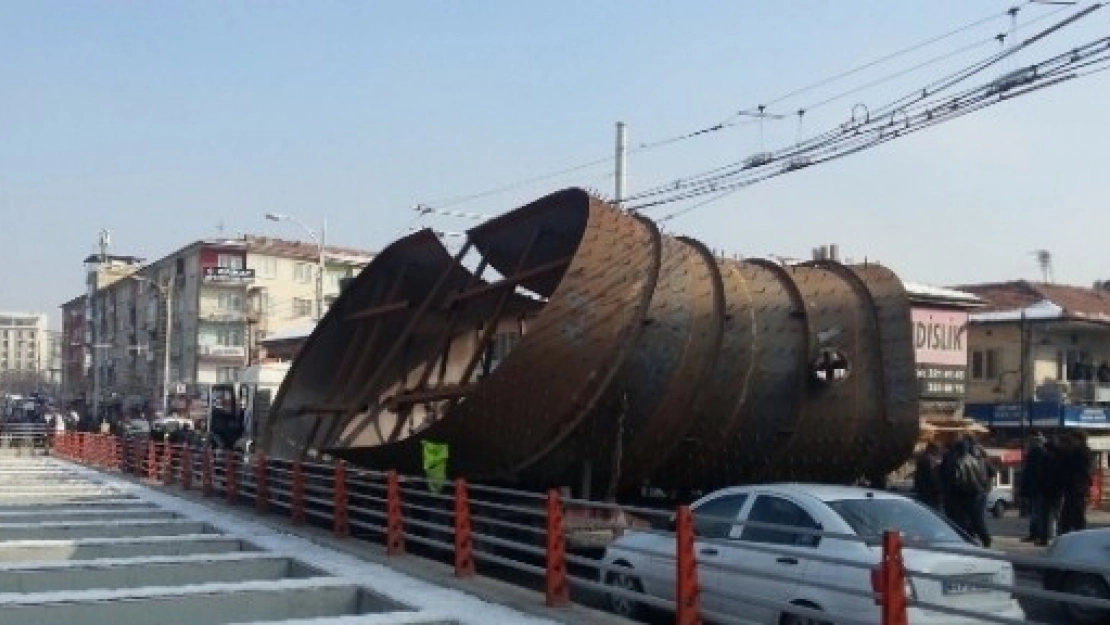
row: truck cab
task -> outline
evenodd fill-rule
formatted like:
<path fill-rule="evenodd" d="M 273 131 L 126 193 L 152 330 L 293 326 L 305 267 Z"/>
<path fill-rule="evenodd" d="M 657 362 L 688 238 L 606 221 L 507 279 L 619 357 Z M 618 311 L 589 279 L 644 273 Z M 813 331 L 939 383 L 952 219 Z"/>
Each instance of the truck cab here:
<path fill-rule="evenodd" d="M 207 429 L 212 447 L 238 450 L 245 453 L 253 452 L 253 444 L 266 420 L 273 400 L 289 367 L 289 363 L 264 363 L 244 368 L 240 373 L 238 382 L 213 385 L 210 390 Z"/>

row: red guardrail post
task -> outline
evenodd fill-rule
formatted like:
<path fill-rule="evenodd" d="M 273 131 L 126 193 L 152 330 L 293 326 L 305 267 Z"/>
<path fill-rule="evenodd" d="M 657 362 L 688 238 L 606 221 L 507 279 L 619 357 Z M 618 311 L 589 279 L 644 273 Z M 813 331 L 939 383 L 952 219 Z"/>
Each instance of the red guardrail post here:
<path fill-rule="evenodd" d="M 147 464 L 146 469 L 147 478 L 152 481 L 156 479 L 157 467 L 156 447 L 154 441 L 150 440 L 148 443 Z"/>
<path fill-rule="evenodd" d="M 185 443 L 182 450 L 182 471 L 180 483 L 182 489 L 187 491 L 192 488 L 193 466 L 193 462 L 192 449 L 189 443 Z"/>
<path fill-rule="evenodd" d="M 305 491 L 305 480 L 302 462 L 298 460 L 294 463 L 293 468 L 291 488 L 291 520 L 294 525 L 299 525 L 305 523 L 305 511 L 304 507 Z"/>
<path fill-rule="evenodd" d="M 398 476 L 396 472 L 392 470 L 387 473 L 387 530 L 386 534 L 387 546 L 387 554 L 391 556 L 400 555 L 405 552 L 402 513 Z"/>
<path fill-rule="evenodd" d="M 700 591 L 696 566 L 694 525 L 692 515 L 688 506 L 679 506 L 676 515 L 676 625 L 698 625 L 702 623 L 700 615 Z"/>
<path fill-rule="evenodd" d="M 234 505 L 237 501 L 237 482 L 238 460 L 233 450 L 225 450 L 225 493 L 227 502 Z"/>
<path fill-rule="evenodd" d="M 460 577 L 469 577 L 475 574 L 471 528 L 470 510 L 467 483 L 464 478 L 458 478 L 455 482 L 454 515 L 454 548 L 454 558 L 455 576 Z"/>
<path fill-rule="evenodd" d="M 349 527 L 347 479 L 346 463 L 340 460 L 335 463 L 334 470 L 333 515 L 333 531 L 337 537 L 343 538 L 349 536 Z"/>
<path fill-rule="evenodd" d="M 113 436 L 111 439 L 111 448 L 112 460 L 114 468 L 122 473 L 125 471 L 125 462 L 122 453 L 122 449 L 119 439 Z"/>
<path fill-rule="evenodd" d="M 163 483 L 166 485 L 171 485 L 174 481 L 174 462 L 175 452 L 174 447 L 168 440 L 165 443 L 163 457 Z"/>
<path fill-rule="evenodd" d="M 569 604 L 569 589 L 567 578 L 565 543 L 563 532 L 563 517 L 562 506 L 558 490 L 552 489 L 547 492 L 546 507 L 547 518 L 546 537 L 546 568 L 545 585 L 546 605 L 554 607 L 563 606 Z"/>
<path fill-rule="evenodd" d="M 205 447 L 202 462 L 202 492 L 205 497 L 212 496 L 214 491 L 213 484 L 213 464 L 212 451 L 211 447 Z"/>
<path fill-rule="evenodd" d="M 885 531 L 883 535 L 882 552 L 882 558 L 879 571 L 880 579 L 880 603 L 881 625 L 908 625 L 907 606 L 907 599 L 905 591 L 905 570 L 902 555 L 902 541 L 900 533 L 896 531 Z"/>
<path fill-rule="evenodd" d="M 263 451 L 255 455 L 255 508 L 257 513 L 262 514 L 267 514 L 269 507 L 269 496 L 267 478 L 267 459 Z"/>

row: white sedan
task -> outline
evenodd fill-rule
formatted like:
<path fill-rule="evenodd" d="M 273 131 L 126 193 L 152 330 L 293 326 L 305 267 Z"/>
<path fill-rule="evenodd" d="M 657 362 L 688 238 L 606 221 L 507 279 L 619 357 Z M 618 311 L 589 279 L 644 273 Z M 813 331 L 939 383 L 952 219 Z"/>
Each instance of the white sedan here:
<path fill-rule="evenodd" d="M 1024 619 L 1023 611 L 1009 592 L 981 588 L 975 582 L 1014 585 L 1013 565 L 998 560 L 928 551 L 927 545 L 943 545 L 978 550 L 937 513 L 908 498 L 885 491 L 843 486 L 800 484 L 775 484 L 727 488 L 710 494 L 692 504 L 697 536 L 695 546 L 703 609 L 761 625 L 796 625 L 819 622 L 786 612 L 783 606 L 796 605 L 879 624 L 880 612 L 872 597 L 838 591 L 839 587 L 858 593 L 873 593 L 871 572 L 878 564 L 882 550 L 875 544 L 886 529 L 900 530 L 907 541 L 922 548 L 904 548 L 903 557 L 907 570 L 946 576 L 944 581 L 911 577 L 906 591 L 918 601 L 1010 619 Z M 675 598 L 675 538 L 663 532 L 630 532 L 610 545 L 603 558 L 602 583 L 671 601 Z M 910 606 L 910 621 L 916 625 L 976 623 L 980 621 Z M 644 606 L 622 592 L 608 595 L 611 609 L 631 619 L 639 616 Z M 809 534 L 792 530 L 813 530 L 868 539 L 871 544 L 845 538 Z M 859 566 L 815 560 L 812 556 L 839 559 Z"/>
<path fill-rule="evenodd" d="M 1060 563 L 1061 569 L 1046 568 L 1043 572 L 1045 589 L 1106 600 L 1110 600 L 1110 527 L 1067 533 L 1056 538 L 1049 548 L 1047 558 Z M 1110 610 L 1088 607 L 1066 602 L 1061 605 L 1071 623 L 1078 625 L 1092 625 L 1110 622 Z M 1076 570 L 1067 566 L 1076 564 L 1105 569 L 1102 573 Z"/>

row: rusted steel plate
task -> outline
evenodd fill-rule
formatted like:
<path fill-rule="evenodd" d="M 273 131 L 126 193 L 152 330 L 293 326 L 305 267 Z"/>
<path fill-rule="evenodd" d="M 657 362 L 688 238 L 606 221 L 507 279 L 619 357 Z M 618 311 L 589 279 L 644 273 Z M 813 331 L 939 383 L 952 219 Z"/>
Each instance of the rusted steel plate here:
<path fill-rule="evenodd" d="M 480 261 L 466 263 L 451 257 L 430 232 L 417 233 L 392 244 L 369 265 L 328 313 L 298 357 L 277 398 L 264 440 L 276 455 L 327 453 L 371 466 L 420 472 L 422 441 L 448 442 L 451 474 L 481 479 L 498 478 L 530 486 L 585 485 L 595 493 L 633 493 L 644 483 L 682 489 L 700 489 L 772 478 L 843 482 L 892 468 L 908 456 L 917 434 L 916 396 L 908 297 L 893 272 L 873 265 L 849 268 L 830 262 L 784 265 L 767 261 L 716 259 L 697 241 L 663 236 L 649 220 L 624 213 L 582 191 L 573 189 L 556 193 L 472 229 L 467 236 Z"/>
<path fill-rule="evenodd" d="M 906 289 L 900 279 L 888 268 L 871 263 L 848 266 L 863 280 L 869 290 L 873 304 L 872 309 L 879 336 L 881 362 L 875 364 L 882 371 L 883 381 L 881 388 L 884 411 L 879 422 L 864 435 L 864 444 L 875 452 L 865 456 L 869 459 L 864 468 L 865 474 L 874 478 L 889 474 L 911 455 L 919 433 L 919 388 L 917 384 L 912 334 L 911 307 Z"/>
<path fill-rule="evenodd" d="M 789 271 L 807 304 L 811 346 L 806 358 L 810 370 L 806 386 L 806 403 L 804 415 L 788 445 L 770 460 L 760 476 L 764 479 L 810 479 L 813 475 L 837 482 L 854 480 L 862 474 L 862 459 L 851 457 L 857 432 L 876 420 L 882 409 L 876 387 L 881 384 L 881 372 L 876 365 L 878 342 L 871 315 L 869 293 L 859 293 L 853 281 L 849 280 L 830 263 L 808 263 L 790 267 Z M 845 360 L 840 368 L 824 370 L 820 367 L 824 354 L 837 353 Z"/>
<path fill-rule="evenodd" d="M 698 242 L 664 236 L 659 274 L 649 306 L 627 358 L 589 419 L 585 420 L 565 444 L 554 450 L 528 472 L 537 479 L 561 478 L 564 483 L 580 484 L 583 462 L 589 462 L 589 480 L 593 494 L 635 490 L 651 476 L 664 458 L 660 452 L 680 440 L 691 424 L 689 407 L 701 392 L 703 383 L 715 361 L 723 327 L 723 300 L 715 263 L 710 253 Z"/>
<path fill-rule="evenodd" d="M 752 481 L 761 469 L 790 439 L 804 413 L 805 358 L 809 337 L 805 304 L 788 271 L 777 263 L 755 259 L 740 261 L 722 260 L 730 279 L 729 299 L 731 319 L 732 362 L 718 365 L 717 393 L 730 399 L 720 409 L 730 415 L 715 437 L 713 428 L 702 428 L 704 440 L 698 450 L 699 461 L 689 465 L 702 469 L 687 479 L 687 485 L 705 484 L 708 488 Z"/>

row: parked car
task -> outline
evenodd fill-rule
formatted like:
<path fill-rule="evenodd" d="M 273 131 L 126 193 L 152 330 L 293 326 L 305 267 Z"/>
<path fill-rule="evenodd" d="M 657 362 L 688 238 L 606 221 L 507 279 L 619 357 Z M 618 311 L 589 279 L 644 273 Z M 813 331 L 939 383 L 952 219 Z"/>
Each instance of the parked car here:
<path fill-rule="evenodd" d="M 1008 510 L 1017 508 L 1014 496 L 1013 488 L 1009 486 L 995 486 L 987 496 L 986 504 L 987 510 L 995 518 L 1002 518 Z"/>
<path fill-rule="evenodd" d="M 1095 598 L 1110 600 L 1110 560 L 1106 557 L 1110 550 L 1110 528 L 1101 528 L 1067 533 L 1056 538 L 1048 549 L 1047 558 L 1062 564 L 1060 569 L 1047 568 L 1043 569 L 1043 584 L 1045 589 Z M 1078 625 L 1092 625 L 1110 622 L 1110 610 L 1081 606 L 1063 601 L 1061 605 L 1071 623 Z M 1079 564 L 1106 568 L 1108 573 L 1098 573 L 1070 570 L 1066 566 Z"/>
<path fill-rule="evenodd" d="M 908 570 L 950 576 L 943 581 L 910 577 L 907 588 L 918 600 L 1005 618 L 1024 619 L 1023 611 L 1011 593 L 974 586 L 976 581 L 1004 585 L 1014 584 L 1014 568 L 1007 562 L 967 555 L 934 552 L 912 546 L 955 545 L 973 552 L 981 550 L 937 513 L 907 497 L 885 491 L 834 485 L 777 484 L 728 488 L 709 494 L 691 505 L 694 516 L 702 607 L 711 612 L 736 615 L 754 625 L 793 625 L 812 622 L 767 604 L 794 604 L 879 622 L 879 611 L 872 599 L 827 588 L 839 587 L 858 592 L 873 592 L 872 570 L 879 564 L 881 550 L 877 544 L 884 530 L 901 530 L 909 546 L 902 555 Z M 673 601 L 675 593 L 675 538 L 663 532 L 630 532 L 613 542 L 604 554 L 601 581 L 610 586 Z M 918 625 L 980 622 L 911 606 L 910 621 Z M 610 607 L 622 616 L 637 617 L 644 605 L 621 594 L 609 594 Z M 869 542 L 809 534 L 791 528 L 857 536 Z M 814 560 L 808 556 L 822 556 L 860 563 L 859 567 Z M 744 522 L 782 526 L 773 529 Z M 733 568 L 727 569 L 707 566 L 710 562 Z"/>

